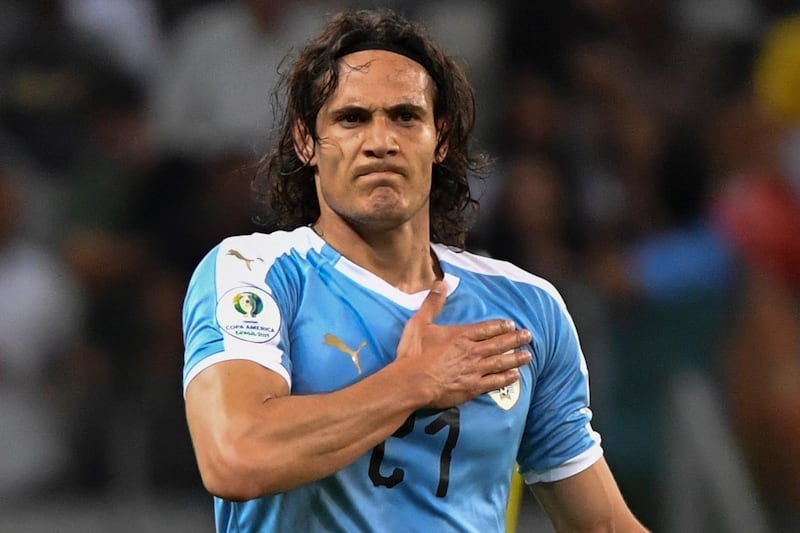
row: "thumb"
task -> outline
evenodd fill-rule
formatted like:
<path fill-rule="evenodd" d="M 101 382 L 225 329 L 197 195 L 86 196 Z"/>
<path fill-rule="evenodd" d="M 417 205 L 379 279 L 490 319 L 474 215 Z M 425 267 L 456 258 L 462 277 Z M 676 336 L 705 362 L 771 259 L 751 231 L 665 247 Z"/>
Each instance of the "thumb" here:
<path fill-rule="evenodd" d="M 415 319 L 424 323 L 432 323 L 444 307 L 447 295 L 446 285 L 441 281 L 437 280 L 433 284 L 428 294 L 417 312 L 414 316 Z"/>

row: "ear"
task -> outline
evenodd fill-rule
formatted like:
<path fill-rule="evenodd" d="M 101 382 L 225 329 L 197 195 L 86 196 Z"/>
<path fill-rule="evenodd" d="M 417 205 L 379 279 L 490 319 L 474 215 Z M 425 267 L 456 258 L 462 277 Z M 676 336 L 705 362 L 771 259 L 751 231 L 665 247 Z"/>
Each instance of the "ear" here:
<path fill-rule="evenodd" d="M 442 163 L 445 159 L 447 155 L 448 151 L 448 142 L 444 142 L 438 149 L 434 157 L 434 163 L 438 164 Z"/>
<path fill-rule="evenodd" d="M 442 142 L 442 136 L 447 134 L 449 129 L 449 125 L 446 119 L 441 119 L 437 121 L 437 144 L 441 143 L 438 147 L 436 152 L 434 155 L 434 163 L 439 164 L 443 162 L 447 156 L 449 145 L 447 141 Z"/>
<path fill-rule="evenodd" d="M 312 166 L 316 165 L 315 145 L 314 141 L 304 122 L 297 118 L 292 125 L 292 134 L 295 151 L 300 161 L 306 165 Z"/>

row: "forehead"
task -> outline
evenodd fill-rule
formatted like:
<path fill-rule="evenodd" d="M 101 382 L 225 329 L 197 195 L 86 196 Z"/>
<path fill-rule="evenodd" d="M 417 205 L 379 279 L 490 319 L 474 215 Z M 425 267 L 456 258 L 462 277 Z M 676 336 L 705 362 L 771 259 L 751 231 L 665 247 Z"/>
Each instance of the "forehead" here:
<path fill-rule="evenodd" d="M 365 50 L 352 53 L 342 57 L 338 60 L 339 78 L 336 89 L 328 101 L 328 107 L 336 107 L 344 105 L 362 105 L 368 107 L 391 105 L 399 103 L 408 103 L 431 109 L 433 105 L 433 82 L 424 67 L 403 55 L 383 50 Z"/>

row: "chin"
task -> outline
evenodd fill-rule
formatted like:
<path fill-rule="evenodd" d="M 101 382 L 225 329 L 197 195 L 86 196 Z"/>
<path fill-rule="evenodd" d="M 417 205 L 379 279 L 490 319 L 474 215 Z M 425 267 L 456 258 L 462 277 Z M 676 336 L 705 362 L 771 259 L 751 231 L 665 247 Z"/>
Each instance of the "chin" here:
<path fill-rule="evenodd" d="M 358 213 L 351 213 L 352 216 L 347 217 L 354 226 L 373 231 L 382 231 L 395 228 L 407 222 L 410 218 L 406 210 L 401 209 L 396 204 L 392 205 L 377 205 L 373 204 L 369 209 Z"/>

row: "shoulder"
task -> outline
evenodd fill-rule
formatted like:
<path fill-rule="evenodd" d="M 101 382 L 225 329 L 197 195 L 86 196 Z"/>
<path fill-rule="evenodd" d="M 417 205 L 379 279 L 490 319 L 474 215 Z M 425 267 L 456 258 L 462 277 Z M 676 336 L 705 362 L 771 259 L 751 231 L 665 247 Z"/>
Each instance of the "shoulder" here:
<path fill-rule="evenodd" d="M 546 279 L 529 272 L 512 263 L 472 252 L 459 250 L 440 244 L 434 244 L 433 246 L 439 260 L 463 272 L 486 278 L 494 278 L 535 292 L 552 299 L 560 305 L 564 303 L 561 295 L 554 285 Z"/>
<path fill-rule="evenodd" d="M 254 233 L 246 235 L 229 236 L 221 241 L 205 255 L 195 270 L 193 278 L 225 279 L 232 276 L 236 279 L 264 279 L 264 275 L 278 265 L 285 262 L 282 258 L 291 258 L 302 262 L 310 251 L 322 249 L 324 242 L 306 226 L 290 231 L 280 231 L 269 233 Z"/>
<path fill-rule="evenodd" d="M 310 228 L 301 227 L 291 231 L 278 231 L 270 233 L 255 233 L 244 235 L 230 236 L 221 241 L 216 248 L 218 256 L 230 256 L 233 260 L 244 261 L 259 261 L 270 264 L 282 256 L 293 254 L 305 257 L 309 251 L 322 249 L 323 242 Z"/>

